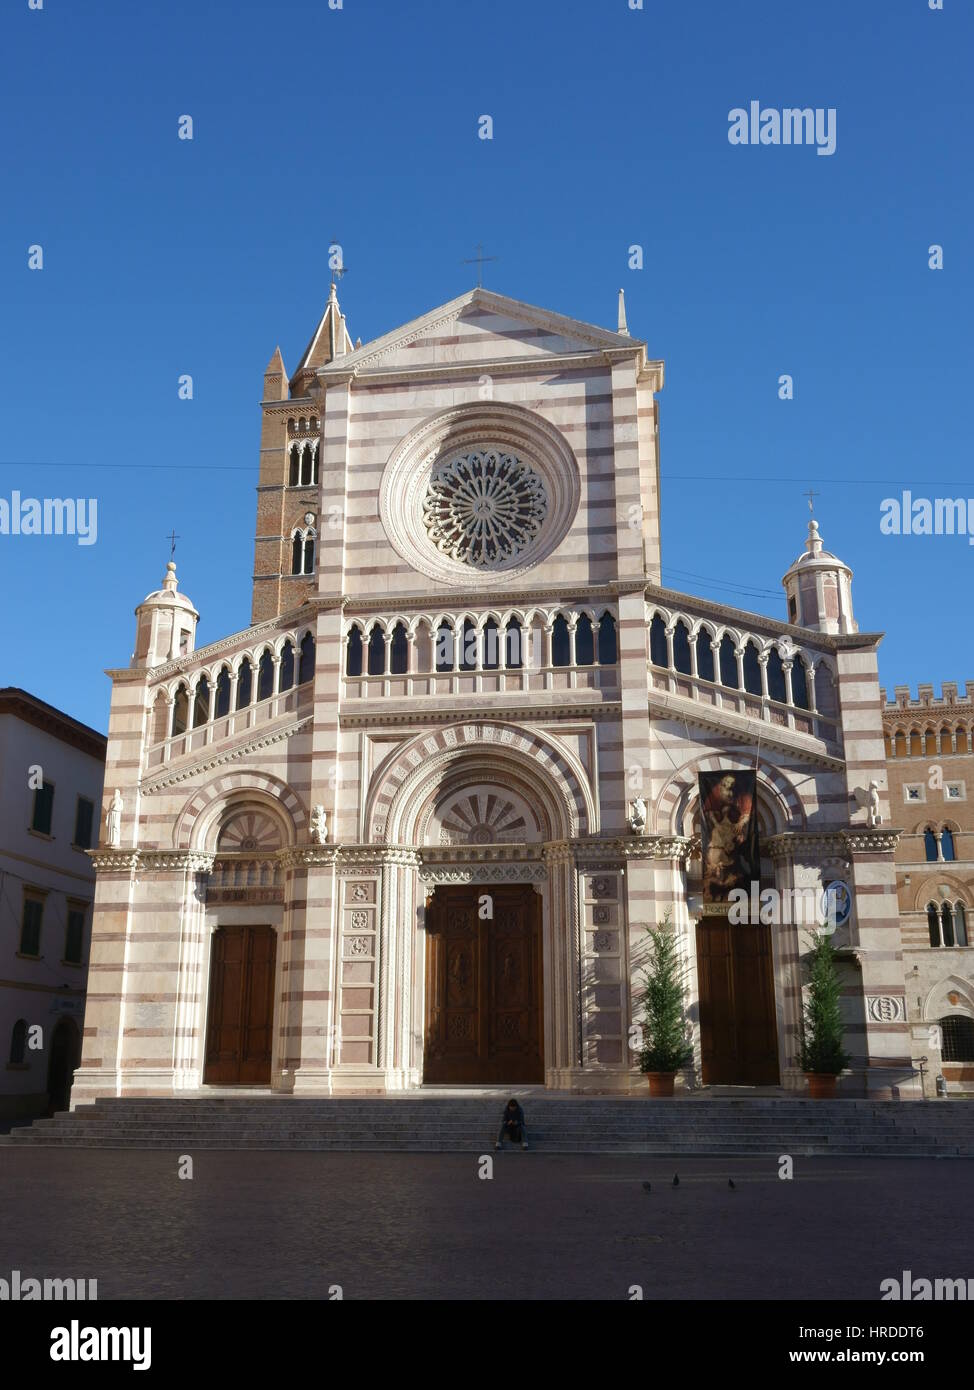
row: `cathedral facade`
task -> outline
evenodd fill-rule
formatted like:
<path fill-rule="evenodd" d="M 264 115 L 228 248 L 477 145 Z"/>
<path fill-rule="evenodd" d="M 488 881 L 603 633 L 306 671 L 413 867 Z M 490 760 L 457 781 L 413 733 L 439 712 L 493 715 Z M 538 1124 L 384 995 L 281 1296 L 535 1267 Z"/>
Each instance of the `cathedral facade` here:
<path fill-rule="evenodd" d="M 825 549 L 815 523 L 784 579 L 782 621 L 661 587 L 658 404 L 664 368 L 625 327 L 608 331 L 477 288 L 364 346 L 353 346 L 334 291 L 294 374 L 276 351 L 265 373 L 251 627 L 200 648 L 196 611 L 169 567 L 162 587 L 139 604 L 132 664 L 110 672 L 113 688 L 83 1057 L 72 1102 L 117 1095 L 179 1096 L 209 1087 L 251 1087 L 301 1095 L 400 1091 L 426 1085 L 529 1084 L 597 1092 L 640 1091 L 638 1024 L 648 926 L 665 920 L 678 937 L 695 1055 L 680 1084 L 805 1087 L 798 1059 L 804 966 L 816 926 L 790 919 L 733 925 L 726 909 L 703 901 L 700 774 L 754 774 L 761 888 L 820 897 L 829 883 L 846 887 L 850 909 L 835 928 L 850 1064 L 839 1093 L 884 1098 L 915 1095 L 885 765 L 877 634 L 857 630 L 848 568 Z"/>

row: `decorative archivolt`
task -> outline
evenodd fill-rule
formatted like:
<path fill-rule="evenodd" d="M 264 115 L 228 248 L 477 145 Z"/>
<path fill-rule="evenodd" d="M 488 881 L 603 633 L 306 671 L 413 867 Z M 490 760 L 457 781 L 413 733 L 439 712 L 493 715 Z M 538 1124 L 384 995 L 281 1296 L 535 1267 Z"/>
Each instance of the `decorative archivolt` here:
<path fill-rule="evenodd" d="M 949 975 L 935 984 L 929 991 L 923 1003 L 922 1015 L 924 1022 L 936 1022 L 941 1018 L 953 1015 L 974 1016 L 974 988 L 971 981 L 957 975 Z M 952 1002 L 950 995 L 955 997 L 956 1002 Z"/>
<path fill-rule="evenodd" d="M 264 840 L 268 838 L 268 825 L 276 828 L 281 844 L 291 846 L 307 836 L 308 818 L 301 800 L 289 785 L 272 774 L 254 771 L 225 772 L 194 791 L 175 818 L 173 825 L 173 849 L 216 852 L 218 838 L 223 827 L 232 824 L 237 814 L 246 812 L 254 816 L 264 827 L 261 833 Z"/>
<path fill-rule="evenodd" d="M 753 770 L 754 760 L 750 755 L 727 752 L 700 757 L 673 772 L 661 791 L 654 808 L 655 822 L 653 834 L 675 836 L 688 834 L 690 809 L 698 794 L 698 773 L 710 771 Z M 757 770 L 758 793 L 774 819 L 773 834 L 789 831 L 800 831 L 806 829 L 806 817 L 797 791 L 779 769 L 763 759 L 759 759 Z"/>

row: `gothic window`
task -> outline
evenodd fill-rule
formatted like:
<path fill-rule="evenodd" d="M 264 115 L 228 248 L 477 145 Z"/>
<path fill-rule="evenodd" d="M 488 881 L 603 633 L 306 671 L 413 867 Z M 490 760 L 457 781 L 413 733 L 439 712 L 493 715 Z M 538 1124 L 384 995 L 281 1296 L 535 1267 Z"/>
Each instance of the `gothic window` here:
<path fill-rule="evenodd" d="M 367 671 L 369 675 L 385 675 L 385 641 L 382 629 L 376 624 L 372 628 L 368 639 L 367 658 Z"/>
<path fill-rule="evenodd" d="M 698 676 L 703 679 L 712 682 L 715 678 L 714 655 L 711 645 L 711 637 L 707 630 L 701 628 L 696 639 L 697 666 Z"/>
<path fill-rule="evenodd" d="M 273 692 L 273 658 L 269 649 L 265 649 L 260 658 L 258 669 L 258 678 L 257 698 L 260 702 L 270 697 Z"/>
<path fill-rule="evenodd" d="M 974 1019 L 965 1016 L 954 1015 L 943 1017 L 939 1021 L 942 1037 L 942 1060 L 948 1062 L 974 1062 Z"/>
<path fill-rule="evenodd" d="M 941 907 L 941 934 L 943 946 L 952 947 L 955 943 L 953 924 L 953 911 L 950 903 L 944 902 Z"/>
<path fill-rule="evenodd" d="M 667 641 L 665 631 L 665 622 L 657 613 L 653 618 L 650 625 L 650 660 L 653 665 L 663 668 L 669 668 Z"/>
<path fill-rule="evenodd" d="M 390 651 L 390 674 L 397 675 L 407 674 L 408 668 L 408 642 L 407 631 L 404 623 L 398 622 L 393 629 Z"/>
<path fill-rule="evenodd" d="M 287 641 L 282 651 L 279 681 L 279 690 L 283 692 L 291 689 L 294 683 L 295 667 L 295 652 L 293 642 Z"/>
<path fill-rule="evenodd" d="M 189 711 L 189 699 L 187 687 L 181 683 L 177 689 L 173 707 L 172 736 L 182 735 L 187 730 Z"/>
<path fill-rule="evenodd" d="M 10 1065 L 23 1065 L 25 1058 L 27 1031 L 27 1021 L 19 1018 L 14 1024 L 11 1035 L 9 1061 Z"/>
<path fill-rule="evenodd" d="M 795 659 L 792 670 L 792 693 L 794 705 L 802 709 L 809 709 L 808 685 L 806 668 L 803 660 L 800 656 Z"/>
<path fill-rule="evenodd" d="M 954 861 L 956 857 L 955 853 L 953 835 L 949 829 L 944 828 L 941 834 L 941 846 L 943 859 L 946 861 Z"/>
<path fill-rule="evenodd" d="M 314 461 L 313 463 L 315 452 L 310 443 L 303 443 L 301 450 L 301 480 L 302 486 L 311 486 L 314 480 L 313 473 Z"/>
<path fill-rule="evenodd" d="M 228 715 L 230 710 L 231 681 L 229 669 L 225 665 L 217 676 L 215 716 L 219 718 Z"/>
<path fill-rule="evenodd" d="M 303 568 L 303 541 L 300 532 L 295 532 L 292 538 L 292 575 L 301 575 Z"/>
<path fill-rule="evenodd" d="M 349 630 L 347 637 L 346 652 L 346 676 L 351 677 L 361 677 L 363 666 L 363 648 L 362 635 L 358 626 L 352 626 Z"/>
<path fill-rule="evenodd" d="M 310 532 L 305 535 L 303 550 L 303 573 L 306 575 L 313 575 L 315 570 L 315 541 L 314 532 Z"/>
<path fill-rule="evenodd" d="M 564 667 L 570 665 L 570 645 L 568 623 L 564 616 L 560 612 L 555 618 L 552 626 L 551 645 L 551 664 L 556 667 Z"/>
<path fill-rule="evenodd" d="M 575 632 L 575 661 L 577 666 L 586 666 L 593 665 L 595 660 L 595 643 L 591 619 L 583 613 L 578 619 Z"/>
<path fill-rule="evenodd" d="M 449 672 L 453 670 L 454 660 L 454 635 L 452 627 L 445 619 L 438 626 L 436 638 L 435 665 L 436 672 Z"/>
<path fill-rule="evenodd" d="M 931 902 L 927 907 L 927 912 L 929 943 L 931 947 L 939 947 L 940 943 L 939 916 L 936 904 Z"/>
<path fill-rule="evenodd" d="M 495 670 L 499 668 L 500 662 L 500 640 L 498 624 L 493 618 L 488 617 L 484 622 L 482 629 L 482 640 L 483 644 L 482 657 L 482 670 Z"/>
<path fill-rule="evenodd" d="M 315 640 L 311 633 L 307 632 L 302 639 L 300 646 L 300 655 L 298 679 L 300 685 L 312 680 L 314 674 L 315 658 Z"/>
<path fill-rule="evenodd" d="M 252 670 L 250 661 L 245 656 L 238 669 L 238 676 L 236 698 L 236 709 L 239 710 L 249 706 L 251 700 L 252 684 Z"/>
<path fill-rule="evenodd" d="M 759 695 L 762 693 L 762 687 L 760 667 L 758 660 L 758 651 L 756 645 L 750 640 L 745 644 L 743 661 L 744 687 L 748 693 Z"/>
<path fill-rule="evenodd" d="M 924 829 L 924 836 L 925 856 L 927 862 L 934 862 L 938 860 L 936 836 L 931 826 Z"/>
<path fill-rule="evenodd" d="M 730 635 L 725 635 L 720 643 L 719 654 L 720 684 L 733 689 L 738 689 L 738 673 L 734 642 Z"/>
<path fill-rule="evenodd" d="M 466 618 L 463 623 L 460 669 L 464 671 L 472 671 L 476 669 L 477 657 L 478 636 L 476 626 L 472 619 Z"/>
<path fill-rule="evenodd" d="M 598 660 L 600 665 L 614 665 L 618 660 L 618 650 L 615 620 L 611 613 L 605 611 L 600 618 L 598 633 Z"/>
<path fill-rule="evenodd" d="M 689 675 L 692 671 L 689 631 L 684 622 L 680 619 L 675 626 L 673 636 L 674 667 L 678 673 Z"/>
<path fill-rule="evenodd" d="M 300 481 L 300 453 L 297 444 L 292 444 L 289 451 L 290 460 L 289 483 L 290 486 L 298 486 Z"/>
<path fill-rule="evenodd" d="M 780 655 L 776 647 L 770 649 L 767 665 L 767 677 L 769 698 L 782 704 L 786 702 L 786 689 L 784 672 Z"/>
<path fill-rule="evenodd" d="M 960 902 L 956 902 L 954 910 L 955 944 L 959 947 L 966 947 L 968 943 L 965 906 Z"/>
<path fill-rule="evenodd" d="M 206 675 L 201 675 L 197 683 L 194 697 L 192 727 L 197 728 L 207 723 L 209 716 L 209 705 L 210 691 Z"/>
<path fill-rule="evenodd" d="M 511 618 L 506 625 L 505 634 L 505 665 L 507 669 L 520 669 L 523 663 L 522 640 L 523 636 L 521 627 L 517 619 Z"/>

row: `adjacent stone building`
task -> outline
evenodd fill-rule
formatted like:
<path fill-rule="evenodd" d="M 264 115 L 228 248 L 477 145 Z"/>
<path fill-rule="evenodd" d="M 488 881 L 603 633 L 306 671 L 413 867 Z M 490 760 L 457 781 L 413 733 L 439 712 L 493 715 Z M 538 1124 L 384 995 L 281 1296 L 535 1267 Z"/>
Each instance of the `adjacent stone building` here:
<path fill-rule="evenodd" d="M 91 988 L 76 1095 L 179 1095 L 208 1086 L 260 1087 L 301 1096 L 489 1082 L 613 1092 L 644 1088 L 633 1049 L 648 925 L 669 915 L 685 967 L 696 1057 L 683 1083 L 805 1086 L 797 1064 L 803 969 L 814 927 L 786 922 L 730 927 L 727 914 L 702 908 L 698 781 L 701 771 L 756 771 L 762 886 L 820 891 L 835 879 L 849 887 L 854 910 L 837 932 L 851 1064 L 843 1094 L 914 1095 L 889 803 L 869 795 L 886 770 L 876 633 L 857 630 L 848 567 L 825 549 L 816 524 L 784 579 L 784 621 L 660 587 L 658 404 L 664 367 L 625 326 L 608 331 L 477 288 L 368 344 L 354 349 L 333 289 L 319 325 L 290 379 L 278 349 L 265 371 L 251 627 L 198 648 L 196 612 L 169 567 L 163 586 L 139 606 L 131 665 L 114 668 L 103 843 L 94 856 L 98 874 Z"/>
<path fill-rule="evenodd" d="M 932 685 L 920 685 L 915 699 L 907 686 L 897 686 L 884 710 L 890 801 L 894 817 L 904 829 L 895 852 L 909 1015 L 915 1059 L 922 1060 L 926 1092 L 934 1093 L 938 1073 L 944 1077 L 948 1094 L 974 1094 L 974 767 L 974 682 L 968 681 L 962 693 L 954 683 L 944 682 L 938 699 Z"/>

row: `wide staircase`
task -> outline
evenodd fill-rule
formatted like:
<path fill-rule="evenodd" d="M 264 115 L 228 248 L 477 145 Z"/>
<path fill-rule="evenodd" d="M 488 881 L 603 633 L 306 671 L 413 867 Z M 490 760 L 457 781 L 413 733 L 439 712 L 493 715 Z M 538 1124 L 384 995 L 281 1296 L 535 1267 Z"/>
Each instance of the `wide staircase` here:
<path fill-rule="evenodd" d="M 700 1101 L 538 1095 L 523 1098 L 531 1149 L 545 1153 L 772 1155 L 974 1157 L 974 1106 L 962 1101 L 894 1102 L 716 1098 Z M 307 1151 L 482 1152 L 492 1149 L 504 1102 L 494 1098 L 430 1098 L 406 1096 L 385 1098 L 354 1097 L 325 1099 L 262 1098 L 102 1099 L 0 1136 L 0 1145 L 192 1151 L 207 1149 Z"/>

